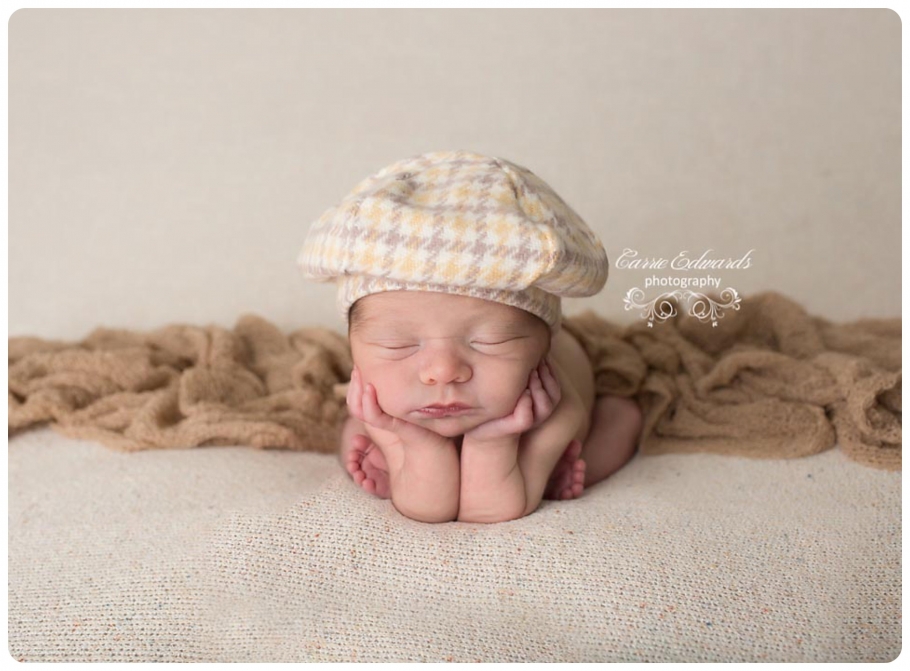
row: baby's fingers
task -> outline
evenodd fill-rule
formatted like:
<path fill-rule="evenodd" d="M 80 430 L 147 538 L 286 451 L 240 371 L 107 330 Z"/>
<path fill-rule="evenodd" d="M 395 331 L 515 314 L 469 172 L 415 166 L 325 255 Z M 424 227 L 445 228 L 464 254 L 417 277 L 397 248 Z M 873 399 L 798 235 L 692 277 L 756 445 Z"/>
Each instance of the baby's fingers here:
<path fill-rule="evenodd" d="M 524 393 L 521 398 L 517 406 L 515 415 L 519 418 L 521 424 L 527 428 L 533 423 L 534 417 L 534 394 L 532 390 L 531 393 Z"/>
<path fill-rule="evenodd" d="M 558 381 L 550 365 L 547 357 L 541 363 L 538 369 L 541 382 L 544 388 L 552 401 L 555 407 L 561 399 L 561 389 Z"/>
<path fill-rule="evenodd" d="M 507 433 L 522 433 L 532 427 L 534 423 L 535 412 L 534 410 L 533 391 L 526 390 L 519 399 L 511 416 L 506 418 Z"/>
<path fill-rule="evenodd" d="M 435 433 L 404 420 L 399 419 L 385 412 L 380 405 L 376 389 L 372 384 L 368 383 L 362 395 L 363 421 L 368 425 L 380 431 L 390 434 L 385 438 L 408 444 L 414 443 L 427 444 L 433 440 L 446 441 Z"/>
<path fill-rule="evenodd" d="M 482 441 L 497 440 L 503 437 L 523 433 L 533 426 L 533 407 L 530 390 L 526 389 L 519 398 L 513 411 L 507 416 L 486 422 L 468 432 L 472 439 Z"/>
<path fill-rule="evenodd" d="M 362 404 L 364 419 L 362 420 L 376 428 L 390 430 L 393 419 L 382 410 L 379 404 L 376 389 L 372 384 L 368 383 L 362 397 Z"/>
<path fill-rule="evenodd" d="M 544 387 L 541 381 L 541 377 L 537 370 L 532 371 L 529 387 L 531 393 L 530 395 L 533 402 L 533 413 L 536 423 L 550 416 L 555 406 L 555 402 L 551 399 L 549 394 Z"/>
<path fill-rule="evenodd" d="M 352 372 L 351 379 L 347 393 L 347 403 L 350 414 L 359 420 L 364 421 L 362 401 L 363 392 L 359 372 L 355 366 Z"/>

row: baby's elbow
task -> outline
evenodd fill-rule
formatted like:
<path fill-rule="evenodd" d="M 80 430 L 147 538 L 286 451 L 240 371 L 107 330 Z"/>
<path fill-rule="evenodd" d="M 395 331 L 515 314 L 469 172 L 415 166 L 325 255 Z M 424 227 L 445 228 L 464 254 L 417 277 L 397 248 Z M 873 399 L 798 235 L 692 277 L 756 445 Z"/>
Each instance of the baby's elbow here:
<path fill-rule="evenodd" d="M 527 507 L 522 511 L 522 517 L 527 516 L 535 512 L 539 508 L 542 501 L 539 500 L 535 503 L 528 503 Z"/>
<path fill-rule="evenodd" d="M 399 513 L 408 518 L 418 522 L 434 524 L 456 521 L 458 517 L 458 510 L 449 508 L 440 508 L 436 509 L 426 508 L 412 508 L 408 506 L 399 504 L 392 502 Z"/>
<path fill-rule="evenodd" d="M 459 516 L 457 521 L 468 523 L 487 524 L 493 524 L 506 522 L 521 518 L 524 515 L 520 514 L 513 516 L 504 516 L 500 515 L 482 516 L 475 515 Z"/>
<path fill-rule="evenodd" d="M 460 511 L 458 515 L 457 520 L 461 522 L 485 524 L 491 524 L 512 521 L 523 517 L 528 514 L 523 506 L 509 509 L 485 510 Z"/>
<path fill-rule="evenodd" d="M 450 513 L 428 514 L 422 512 L 411 515 L 407 515 L 409 518 L 422 523 L 436 524 L 452 522 L 457 520 L 457 513 Z"/>

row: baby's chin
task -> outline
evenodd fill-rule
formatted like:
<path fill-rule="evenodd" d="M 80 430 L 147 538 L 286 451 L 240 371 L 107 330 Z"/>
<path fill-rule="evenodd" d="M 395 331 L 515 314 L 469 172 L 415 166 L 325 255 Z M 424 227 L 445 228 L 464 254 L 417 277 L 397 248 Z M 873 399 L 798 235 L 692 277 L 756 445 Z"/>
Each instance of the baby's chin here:
<path fill-rule="evenodd" d="M 431 418 L 413 412 L 395 416 L 406 421 L 411 422 L 430 430 L 444 437 L 451 438 L 459 437 L 479 426 L 494 419 L 508 415 L 508 411 L 504 410 L 498 414 L 495 409 L 491 410 L 489 406 L 482 408 L 476 408 L 466 414 L 447 417 Z M 502 405 L 514 408 L 518 400 L 517 395 L 515 401 L 510 404 L 506 403 Z"/>
<path fill-rule="evenodd" d="M 488 421 L 487 418 L 471 417 L 448 417 L 444 418 L 425 418 L 421 419 L 415 423 L 440 435 L 447 438 L 453 438 L 461 436 L 485 422 Z"/>

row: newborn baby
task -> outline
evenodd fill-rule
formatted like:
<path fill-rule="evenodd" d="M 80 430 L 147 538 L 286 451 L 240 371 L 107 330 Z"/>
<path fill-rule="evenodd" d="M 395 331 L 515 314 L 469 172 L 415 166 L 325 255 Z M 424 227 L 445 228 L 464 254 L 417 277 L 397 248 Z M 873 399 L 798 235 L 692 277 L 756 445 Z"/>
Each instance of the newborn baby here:
<path fill-rule="evenodd" d="M 339 306 L 348 324 L 354 368 L 346 397 L 350 415 L 342 431 L 341 459 L 353 479 L 369 493 L 388 499 L 402 515 L 424 522 L 462 521 L 487 523 L 516 519 L 535 511 L 543 498 L 570 499 L 622 467 L 634 454 L 641 427 L 641 411 L 632 400 L 609 396 L 595 398 L 593 375 L 588 357 L 574 337 L 560 327 L 559 296 L 596 294 L 606 281 L 607 263 L 601 244 L 582 220 L 533 173 L 506 161 L 463 152 L 438 152 L 395 163 L 359 185 L 340 206 L 326 212 L 311 230 L 299 260 L 309 278 L 339 281 Z"/>

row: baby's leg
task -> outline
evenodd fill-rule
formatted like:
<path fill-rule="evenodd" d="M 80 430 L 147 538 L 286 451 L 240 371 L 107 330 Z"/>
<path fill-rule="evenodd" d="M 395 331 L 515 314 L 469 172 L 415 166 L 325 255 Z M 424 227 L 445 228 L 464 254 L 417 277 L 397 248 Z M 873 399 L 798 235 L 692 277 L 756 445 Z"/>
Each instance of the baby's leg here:
<path fill-rule="evenodd" d="M 341 463 L 354 480 L 358 484 L 367 492 L 386 499 L 391 495 L 387 462 L 380 449 L 370 440 L 362 422 L 354 417 L 349 417 L 346 421 L 342 431 L 340 453 Z"/>
<path fill-rule="evenodd" d="M 544 499 L 566 500 L 580 497 L 584 488 L 603 480 L 629 461 L 634 454 L 640 437 L 642 418 L 639 406 L 626 398 L 614 396 L 606 396 L 598 398 L 592 411 L 592 423 L 590 433 L 582 449 L 582 443 L 577 439 L 572 441 L 550 476 L 544 495 Z"/>
<path fill-rule="evenodd" d="M 641 434 L 642 424 L 642 413 L 639 405 L 629 398 L 610 395 L 605 395 L 595 399 L 590 430 L 584 443 L 580 458 L 586 462 L 585 488 L 603 480 L 618 470 L 630 460 L 636 451 Z"/>

